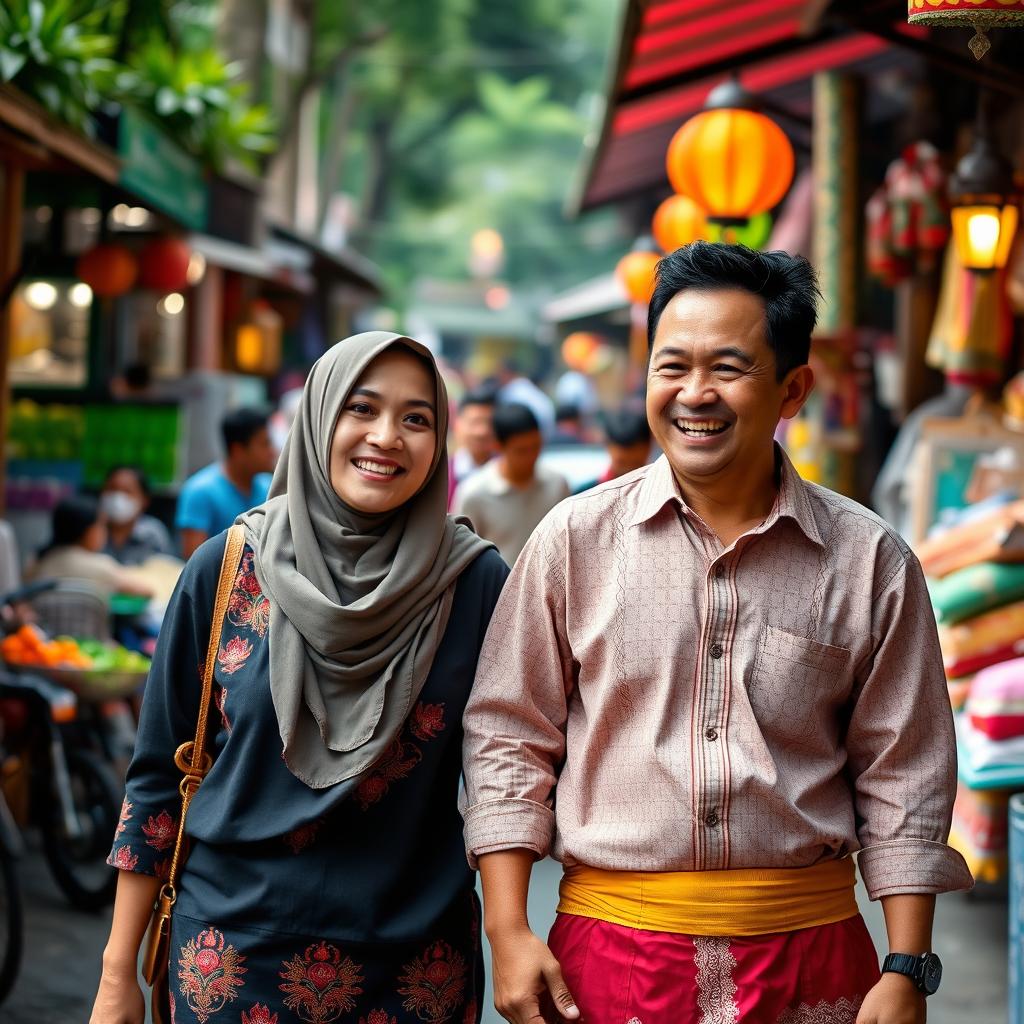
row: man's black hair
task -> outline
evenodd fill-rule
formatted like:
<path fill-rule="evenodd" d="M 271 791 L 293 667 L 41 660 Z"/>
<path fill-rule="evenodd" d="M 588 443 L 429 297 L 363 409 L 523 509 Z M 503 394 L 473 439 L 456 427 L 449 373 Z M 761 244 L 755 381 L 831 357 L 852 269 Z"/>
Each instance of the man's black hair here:
<path fill-rule="evenodd" d="M 651 441 L 651 430 L 645 413 L 631 409 L 621 409 L 607 412 L 602 417 L 602 425 L 608 442 L 621 446 L 631 446 Z"/>
<path fill-rule="evenodd" d="M 127 472 L 132 474 L 135 478 L 143 494 L 147 499 L 152 497 L 152 488 L 148 477 L 139 467 L 129 464 L 119 464 L 111 467 L 105 475 L 103 486 L 105 488 L 115 474 L 122 472 Z"/>
<path fill-rule="evenodd" d="M 72 494 L 59 501 L 52 512 L 52 525 L 50 542 L 39 554 L 43 554 L 56 548 L 74 545 L 81 541 L 89 529 L 100 520 L 100 509 L 98 500 L 94 496 L 85 494 Z"/>
<path fill-rule="evenodd" d="M 540 427 L 537 419 L 533 412 L 526 406 L 518 403 L 497 404 L 494 412 L 493 421 L 493 428 L 495 436 L 499 444 L 504 444 L 513 437 L 532 432 L 539 431 Z"/>
<path fill-rule="evenodd" d="M 662 258 L 657 267 L 657 279 L 648 314 L 648 344 L 652 351 L 658 323 L 665 308 L 674 296 L 685 290 L 719 290 L 739 288 L 761 297 L 765 306 L 765 340 L 775 354 L 778 380 L 782 380 L 791 370 L 808 362 L 812 333 L 817 319 L 817 300 L 820 296 L 814 269 L 805 258 L 781 251 L 759 252 L 742 245 L 698 241 L 682 247 Z"/>
<path fill-rule="evenodd" d="M 481 406 L 494 407 L 497 403 L 497 395 L 496 390 L 488 387 L 481 386 L 467 390 L 459 401 L 459 411 L 463 410 L 470 406 Z"/>
<path fill-rule="evenodd" d="M 556 405 L 555 416 L 556 422 L 561 422 L 568 421 L 577 422 L 581 420 L 582 414 L 580 407 L 575 403 L 567 402 Z"/>
<path fill-rule="evenodd" d="M 269 416 L 266 411 L 250 407 L 243 407 L 232 410 L 225 415 L 221 423 L 222 435 L 226 451 L 230 452 L 232 446 L 237 444 L 246 445 L 262 430 L 268 428 Z"/>

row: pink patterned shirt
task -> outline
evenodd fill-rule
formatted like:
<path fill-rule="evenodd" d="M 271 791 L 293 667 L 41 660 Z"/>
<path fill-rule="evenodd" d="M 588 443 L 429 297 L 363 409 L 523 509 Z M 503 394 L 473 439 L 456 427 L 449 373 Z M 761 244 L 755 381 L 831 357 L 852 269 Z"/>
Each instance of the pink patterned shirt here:
<path fill-rule="evenodd" d="M 800 478 L 780 449 L 780 494 L 769 518 L 727 548 L 685 503 L 666 459 L 560 504 L 537 528 L 507 583 L 492 618 L 465 718 L 465 835 L 470 857 L 515 846 L 600 868 L 656 871 L 807 866 L 859 850 L 859 868 L 872 898 L 895 893 L 935 893 L 970 887 L 972 878 L 961 856 L 946 845 L 956 782 L 955 740 L 935 623 L 920 565 L 898 535 L 865 508 Z"/>

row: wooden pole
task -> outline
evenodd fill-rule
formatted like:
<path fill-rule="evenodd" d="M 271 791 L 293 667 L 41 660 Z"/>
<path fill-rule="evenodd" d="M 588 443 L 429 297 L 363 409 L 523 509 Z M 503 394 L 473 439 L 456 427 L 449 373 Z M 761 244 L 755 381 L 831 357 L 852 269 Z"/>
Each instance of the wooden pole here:
<path fill-rule="evenodd" d="M 0 291 L 6 290 L 6 286 L 17 272 L 21 261 L 24 182 L 24 168 L 14 163 L 0 164 Z M 3 447 L 0 459 L 0 516 L 5 512 L 7 459 L 6 452 L 10 397 L 9 367 L 11 346 L 11 305 L 9 301 L 0 309 L 0 443 Z"/>

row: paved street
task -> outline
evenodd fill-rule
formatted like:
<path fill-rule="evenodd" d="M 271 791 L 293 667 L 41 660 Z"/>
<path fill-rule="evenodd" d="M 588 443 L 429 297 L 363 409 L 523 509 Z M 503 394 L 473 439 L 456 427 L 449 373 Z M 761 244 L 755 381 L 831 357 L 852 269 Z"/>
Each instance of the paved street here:
<path fill-rule="evenodd" d="M 87 1021 L 109 915 L 89 915 L 70 910 L 50 878 L 39 853 L 32 852 L 21 865 L 28 910 L 28 931 L 24 969 L 11 999 L 0 1010 L 0 1020 L 5 1024 L 81 1024 Z M 928 1024 L 1006 1024 L 1006 979 L 1005 900 L 989 892 L 967 897 L 952 895 L 940 900 L 935 946 L 944 961 L 946 971 L 942 992 L 931 1005 Z M 559 866 L 547 860 L 536 868 L 529 915 L 534 928 L 544 932 L 553 921 Z M 884 925 L 879 907 L 858 896 L 877 945 L 884 943 Z M 500 1024 L 501 1019 L 492 1008 L 484 1012 L 483 1024 Z"/>

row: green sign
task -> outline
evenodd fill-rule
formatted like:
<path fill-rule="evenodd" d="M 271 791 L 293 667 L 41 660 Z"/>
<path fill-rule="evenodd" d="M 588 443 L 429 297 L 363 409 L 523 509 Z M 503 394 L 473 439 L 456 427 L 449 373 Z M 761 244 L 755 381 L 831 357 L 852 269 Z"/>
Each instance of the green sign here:
<path fill-rule="evenodd" d="M 119 117 L 118 152 L 123 164 L 119 183 L 187 227 L 196 230 L 205 230 L 207 215 L 207 188 L 200 165 L 166 136 L 146 117 L 126 108 Z"/>

